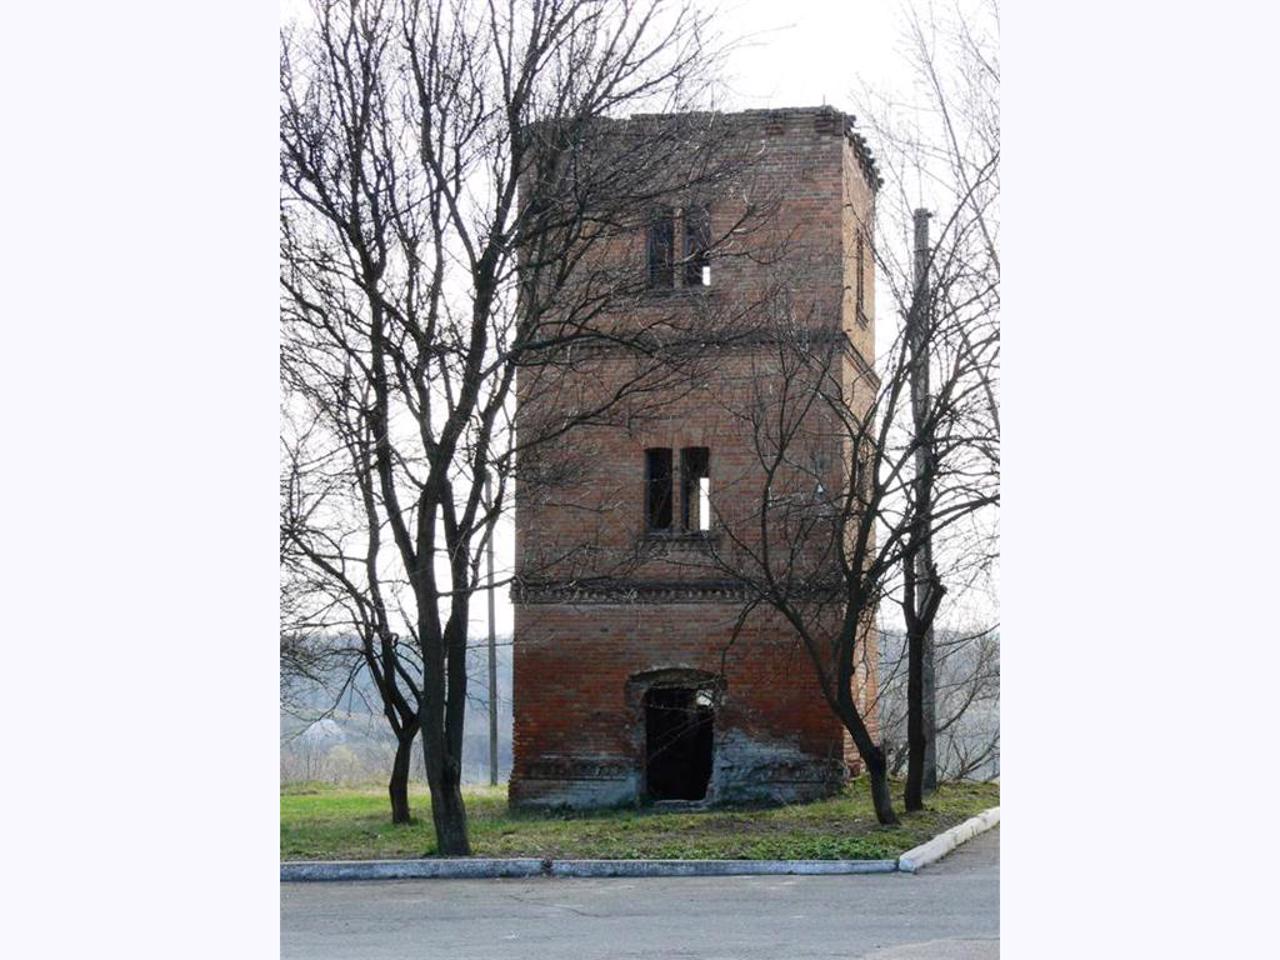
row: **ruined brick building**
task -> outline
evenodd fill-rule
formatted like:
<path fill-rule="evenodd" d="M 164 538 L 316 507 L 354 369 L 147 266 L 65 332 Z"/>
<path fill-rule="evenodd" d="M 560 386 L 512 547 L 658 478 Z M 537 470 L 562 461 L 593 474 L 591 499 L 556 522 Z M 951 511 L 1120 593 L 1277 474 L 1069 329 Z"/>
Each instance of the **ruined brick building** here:
<path fill-rule="evenodd" d="M 869 403 L 874 391 L 874 265 L 871 253 L 877 172 L 851 118 L 827 107 L 717 114 L 717 124 L 752 157 L 749 173 L 715 191 L 685 194 L 637 213 L 635 231 L 606 255 L 641 282 L 626 319 L 641 324 L 655 317 L 687 332 L 717 316 L 754 317 L 750 336 L 711 337 L 688 381 L 668 380 L 663 403 L 625 411 L 608 424 L 576 427 L 558 448 L 576 464 L 556 494 L 535 494 L 517 487 L 512 804 L 528 806 L 583 806 L 669 801 L 800 800 L 836 791 L 859 761 L 851 743 L 818 689 L 812 664 L 786 624 L 762 607 L 743 617 L 744 595 L 733 575 L 730 531 L 739 523 L 750 537 L 751 505 L 762 489 L 763 471 L 744 411 L 758 407 L 784 372 L 778 369 L 769 332 L 784 287 L 787 322 L 842 341 L 829 373 L 847 386 L 853 403 Z M 533 378 L 521 377 L 518 404 L 581 404 L 583 391 L 606 390 L 633 369 L 632 361 L 600 357 L 549 392 Z M 825 433 L 816 410 L 814 434 L 830 441 L 814 462 L 837 484 L 853 453 L 833 430 Z M 864 707 L 875 694 L 874 634 L 869 629 L 855 696 Z M 743 239 L 741 207 L 767 196 L 769 219 L 754 240 Z M 773 255 L 751 256 L 751 242 Z"/>

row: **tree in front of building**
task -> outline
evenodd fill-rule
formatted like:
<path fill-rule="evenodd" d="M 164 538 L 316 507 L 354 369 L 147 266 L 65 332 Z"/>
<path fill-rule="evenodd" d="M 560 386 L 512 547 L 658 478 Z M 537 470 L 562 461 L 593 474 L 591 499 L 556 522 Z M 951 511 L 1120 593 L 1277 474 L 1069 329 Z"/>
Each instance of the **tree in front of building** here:
<path fill-rule="evenodd" d="M 636 230 L 636 216 L 718 174 L 715 161 L 701 162 L 699 107 L 705 105 L 713 62 L 706 20 L 690 6 L 593 0 L 519 0 L 515 3 L 315 0 L 308 17 L 283 31 L 280 62 L 281 298 L 288 485 L 295 497 L 281 528 L 293 558 L 326 582 L 309 601 L 319 607 L 336 593 L 371 615 L 365 661 L 388 681 L 388 701 L 405 729 L 413 727 L 395 692 L 417 716 L 439 853 L 470 853 L 461 785 L 469 604 L 480 584 L 484 544 L 507 500 L 523 453 L 561 438 L 574 423 L 604 421 L 610 406 L 669 374 L 662 348 L 637 337 L 631 376 L 610 395 L 555 422 L 513 424 L 512 395 L 518 369 L 524 379 L 575 361 L 596 342 L 620 346 L 610 308 L 646 285 L 642 272 L 575 274 L 575 266 L 594 249 Z M 627 147 L 600 163 L 608 120 L 644 111 L 689 117 L 648 133 L 642 124 L 628 128 Z M 522 490 L 543 481 L 521 476 Z"/>

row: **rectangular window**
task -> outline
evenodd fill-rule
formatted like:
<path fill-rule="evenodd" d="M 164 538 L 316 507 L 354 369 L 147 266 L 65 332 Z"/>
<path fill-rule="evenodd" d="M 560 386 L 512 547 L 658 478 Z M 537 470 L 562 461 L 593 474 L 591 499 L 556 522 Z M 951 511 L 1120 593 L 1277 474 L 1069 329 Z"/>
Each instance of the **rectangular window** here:
<path fill-rule="evenodd" d="M 861 322 L 865 319 L 864 295 L 864 282 L 865 266 L 863 236 L 860 229 L 857 234 L 856 245 L 856 311 L 857 319 Z"/>
<path fill-rule="evenodd" d="M 710 500 L 709 449 L 705 447 L 689 447 L 681 450 L 682 522 L 682 529 L 688 532 L 706 532 L 710 530 L 711 513 Z"/>
<path fill-rule="evenodd" d="M 857 449 L 855 487 L 855 491 L 860 504 L 866 505 L 871 494 L 873 478 L 870 474 L 877 464 L 874 455 L 874 448 L 870 439 L 863 438 L 858 442 Z"/>
<path fill-rule="evenodd" d="M 684 212 L 684 286 L 710 286 L 710 266 L 709 251 L 711 244 L 710 219 L 708 210 L 704 207 L 689 207 Z"/>
<path fill-rule="evenodd" d="M 648 266 L 648 286 L 652 288 L 669 288 L 673 286 L 674 224 L 673 215 L 671 209 L 662 209 L 654 212 L 649 224 L 647 250 Z"/>
<path fill-rule="evenodd" d="M 649 531 L 670 531 L 672 527 L 672 450 L 668 448 L 650 448 L 645 451 L 646 465 L 646 526 Z"/>

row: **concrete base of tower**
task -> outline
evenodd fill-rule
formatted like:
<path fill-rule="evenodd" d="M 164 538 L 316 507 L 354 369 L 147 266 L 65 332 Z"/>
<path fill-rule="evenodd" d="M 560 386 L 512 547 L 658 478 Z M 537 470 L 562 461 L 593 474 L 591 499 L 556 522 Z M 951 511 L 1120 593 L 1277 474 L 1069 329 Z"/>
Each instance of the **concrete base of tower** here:
<path fill-rule="evenodd" d="M 850 775 L 843 761 L 808 755 L 787 744 L 762 742 L 732 731 L 717 738 L 710 777 L 703 793 L 674 799 L 651 791 L 643 763 L 623 757 L 581 756 L 546 757 L 523 765 L 518 761 L 509 785 L 509 803 L 516 809 L 584 809 L 655 804 L 693 808 L 738 804 L 777 804 L 806 802 L 832 796 L 840 791 Z"/>

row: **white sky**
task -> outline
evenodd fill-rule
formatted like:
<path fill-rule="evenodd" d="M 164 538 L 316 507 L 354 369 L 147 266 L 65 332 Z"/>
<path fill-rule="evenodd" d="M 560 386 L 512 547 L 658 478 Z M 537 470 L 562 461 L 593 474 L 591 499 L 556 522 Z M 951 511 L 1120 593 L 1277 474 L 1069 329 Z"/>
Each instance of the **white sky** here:
<path fill-rule="evenodd" d="M 748 38 L 732 55 L 728 67 L 731 102 L 725 108 L 740 109 L 827 105 L 848 111 L 852 106 L 849 95 L 859 75 L 878 86 L 910 84 L 910 76 L 895 53 L 898 43 L 896 0 L 796 0 L 782 3 L 775 0 L 723 0 L 705 6 L 719 10 L 720 29 L 727 35 L 741 35 Z"/>

